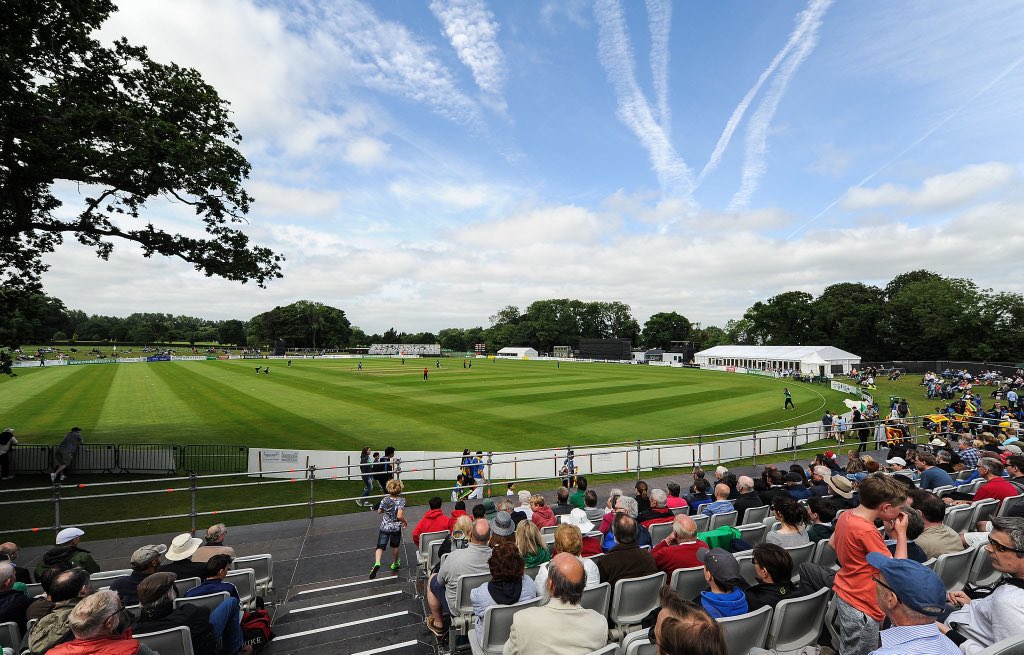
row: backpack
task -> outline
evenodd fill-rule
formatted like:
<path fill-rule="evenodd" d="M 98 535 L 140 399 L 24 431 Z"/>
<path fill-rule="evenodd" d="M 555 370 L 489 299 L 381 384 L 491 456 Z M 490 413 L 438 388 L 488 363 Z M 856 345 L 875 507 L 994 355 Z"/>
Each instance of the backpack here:
<path fill-rule="evenodd" d="M 255 610 L 245 612 L 241 622 L 243 644 L 252 646 L 254 652 L 258 651 L 269 643 L 275 636 L 271 629 L 271 619 L 269 614 L 263 607 L 263 598 L 257 598 Z"/>

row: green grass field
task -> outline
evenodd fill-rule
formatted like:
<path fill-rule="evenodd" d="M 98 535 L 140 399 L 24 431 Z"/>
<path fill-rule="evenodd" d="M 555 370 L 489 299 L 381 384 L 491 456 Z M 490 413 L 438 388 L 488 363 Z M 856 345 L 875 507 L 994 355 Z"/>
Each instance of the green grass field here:
<path fill-rule="evenodd" d="M 472 369 L 463 368 L 461 359 L 446 359 L 437 370 L 433 359 L 363 360 L 364 371 L 356 371 L 356 359 L 297 360 L 288 368 L 283 360 L 198 361 L 89 365 L 17 369 L 18 377 L 0 380 L 0 422 L 15 427 L 20 443 L 56 444 L 72 425 L 81 426 L 87 443 L 212 443 L 357 451 L 364 445 L 394 445 L 400 450 L 514 449 L 694 435 L 755 428 L 772 429 L 817 419 L 826 408 L 843 409 L 842 396 L 823 385 L 808 385 L 760 377 L 686 369 L 604 364 L 510 361 L 475 360 Z M 782 411 L 783 385 L 791 389 L 798 410 Z M 271 367 L 269 375 L 254 373 L 257 363 Z M 429 368 L 429 382 L 421 380 L 424 366 Z"/>

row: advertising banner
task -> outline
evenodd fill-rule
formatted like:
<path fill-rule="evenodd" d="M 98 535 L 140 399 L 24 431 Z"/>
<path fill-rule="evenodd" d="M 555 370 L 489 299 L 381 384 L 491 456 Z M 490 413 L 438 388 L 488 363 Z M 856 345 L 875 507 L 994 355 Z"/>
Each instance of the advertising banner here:
<path fill-rule="evenodd" d="M 833 390 L 852 395 L 860 395 L 860 389 L 856 386 L 839 382 L 832 380 L 830 385 Z"/>
<path fill-rule="evenodd" d="M 171 361 L 171 357 L 168 355 L 157 355 L 153 356 L 148 356 L 145 361 L 150 362 Z"/>

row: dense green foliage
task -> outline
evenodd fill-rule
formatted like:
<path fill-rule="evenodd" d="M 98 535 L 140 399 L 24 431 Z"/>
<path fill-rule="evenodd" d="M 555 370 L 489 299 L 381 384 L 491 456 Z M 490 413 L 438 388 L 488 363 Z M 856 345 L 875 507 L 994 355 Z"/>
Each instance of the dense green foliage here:
<path fill-rule="evenodd" d="M 248 342 L 254 344 L 265 344 L 281 341 L 291 347 L 316 349 L 323 348 L 337 348 L 347 346 L 351 335 L 350 323 L 342 310 L 320 303 L 302 300 L 283 307 L 276 307 L 272 310 L 256 316 L 248 322 Z"/>

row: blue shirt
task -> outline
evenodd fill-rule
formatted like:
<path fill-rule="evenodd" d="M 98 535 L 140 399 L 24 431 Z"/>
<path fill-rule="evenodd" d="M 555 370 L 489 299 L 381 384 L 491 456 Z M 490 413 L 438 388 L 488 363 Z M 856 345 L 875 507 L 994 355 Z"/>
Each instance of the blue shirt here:
<path fill-rule="evenodd" d="M 934 623 L 924 625 L 902 626 L 895 626 L 880 632 L 881 648 L 873 651 L 868 655 L 962 655 L 961 651 L 951 640 L 941 633 Z"/>
<path fill-rule="evenodd" d="M 955 484 L 950 475 L 945 471 L 935 466 L 925 469 L 921 474 L 919 487 L 922 489 L 931 490 L 941 486 L 948 485 L 953 486 Z"/>
<path fill-rule="evenodd" d="M 224 591 L 230 593 L 228 595 L 237 599 L 239 596 L 235 585 L 214 579 L 210 579 L 205 581 L 200 585 L 186 592 L 185 597 L 191 597 L 212 594 Z"/>
<path fill-rule="evenodd" d="M 720 500 L 705 504 L 701 508 L 700 512 L 707 515 L 711 515 L 730 512 L 735 510 L 733 503 L 727 500 Z"/>

